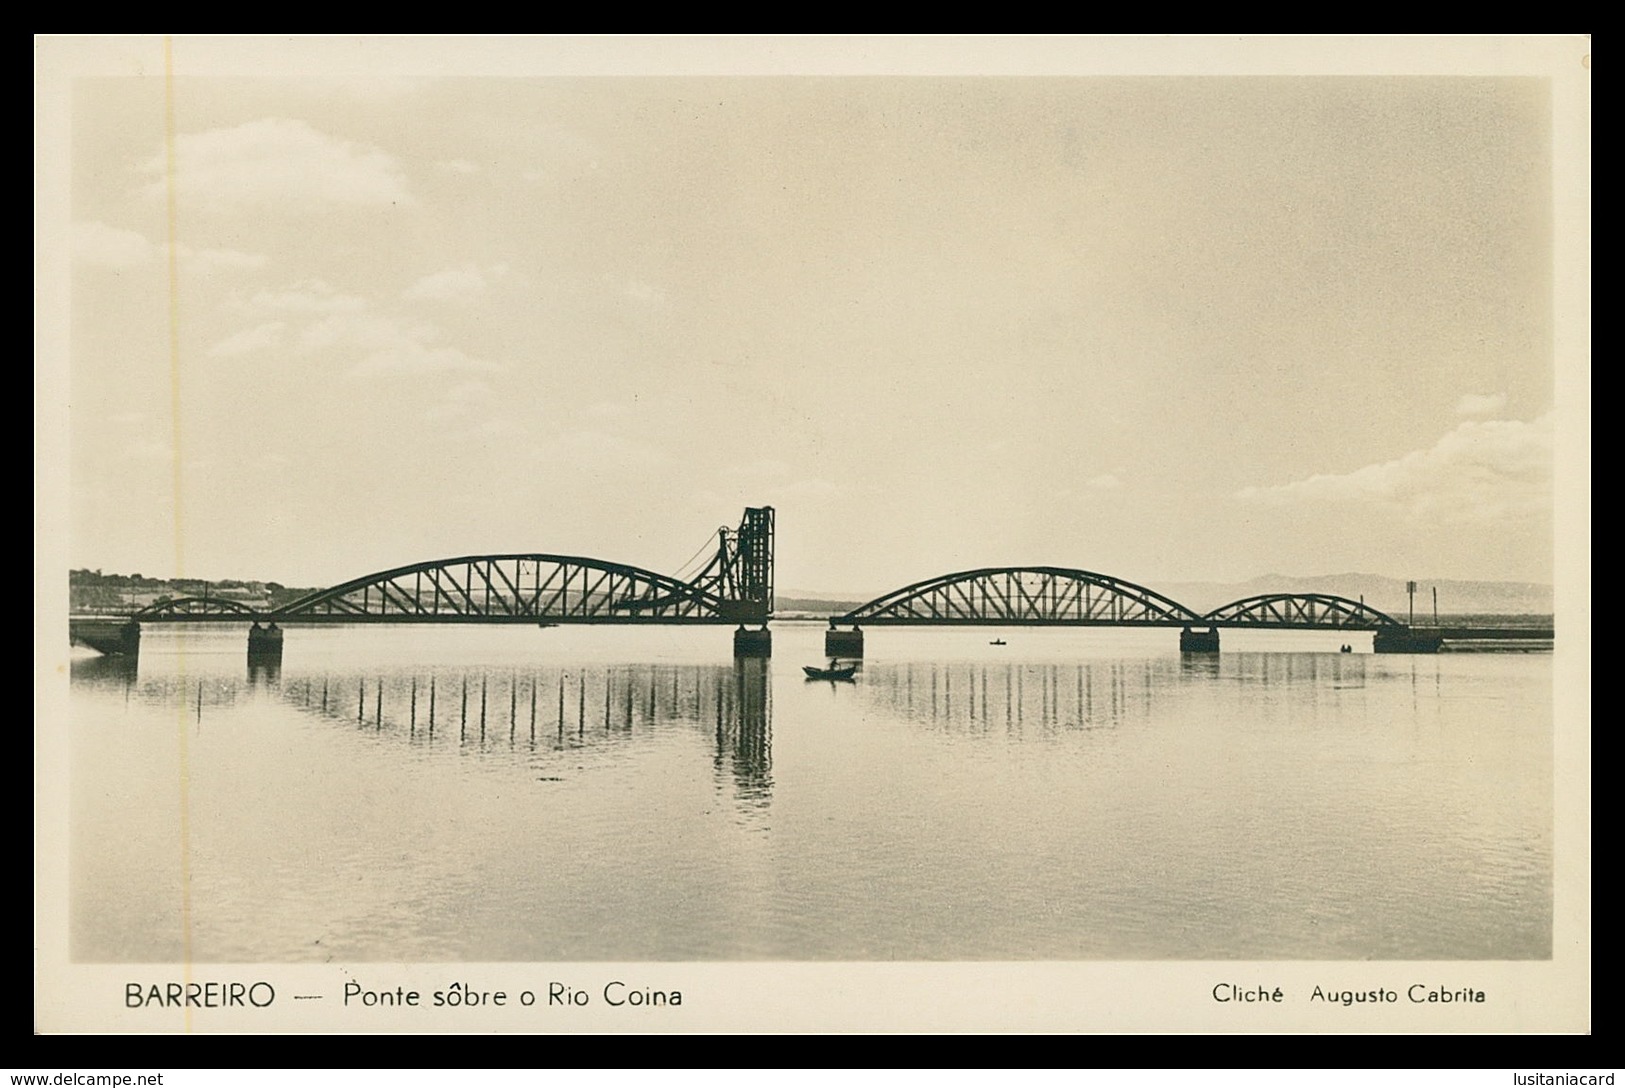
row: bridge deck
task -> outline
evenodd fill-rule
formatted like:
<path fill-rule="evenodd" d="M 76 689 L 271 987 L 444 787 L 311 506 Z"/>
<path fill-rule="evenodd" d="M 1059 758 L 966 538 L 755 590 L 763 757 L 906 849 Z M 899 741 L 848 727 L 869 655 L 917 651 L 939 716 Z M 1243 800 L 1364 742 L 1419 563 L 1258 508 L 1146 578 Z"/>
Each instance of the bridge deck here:
<path fill-rule="evenodd" d="M 1554 626 L 1536 627 L 1438 627 L 1416 626 L 1410 629 L 1417 636 L 1441 638 L 1447 641 L 1471 641 L 1475 640 L 1492 641 L 1552 641 L 1555 637 Z"/>
<path fill-rule="evenodd" d="M 1181 629 L 1245 631 L 1249 630 L 1372 633 L 1383 631 L 1407 631 L 1419 637 L 1441 638 L 1447 641 L 1468 640 L 1541 641 L 1554 639 L 1554 627 L 1412 627 L 1356 623 L 1344 624 L 1206 620 L 1187 622 L 1153 619 L 1131 621 L 1060 619 L 959 618 L 943 619 L 912 617 L 876 617 L 857 619 L 845 615 L 831 618 L 829 622 L 858 627 L 904 626 L 1029 627 L 1100 627 Z"/>
<path fill-rule="evenodd" d="M 729 618 L 714 616 L 649 616 L 483 615 L 462 615 L 449 613 L 420 615 L 407 613 L 384 615 L 344 614 L 304 614 L 288 616 L 273 612 L 250 614 L 176 614 L 152 616 L 102 614 L 92 617 L 70 616 L 70 624 L 76 626 L 87 623 L 122 624 L 134 620 L 145 626 L 185 624 L 222 624 L 238 626 L 254 622 L 274 622 L 283 627 L 300 627 L 334 625 L 522 625 L 546 627 L 572 625 L 666 625 L 729 626 L 765 623 L 773 617 Z"/>

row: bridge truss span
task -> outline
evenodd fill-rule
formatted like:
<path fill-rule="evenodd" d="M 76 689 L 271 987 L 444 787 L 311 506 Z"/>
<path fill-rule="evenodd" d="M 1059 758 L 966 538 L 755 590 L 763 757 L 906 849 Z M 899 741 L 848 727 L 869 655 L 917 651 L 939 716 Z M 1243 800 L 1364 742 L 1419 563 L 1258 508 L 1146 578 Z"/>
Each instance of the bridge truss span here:
<path fill-rule="evenodd" d="M 1216 627 L 1305 630 L 1338 629 L 1371 631 L 1404 629 L 1405 625 L 1384 613 L 1361 602 L 1338 596 L 1322 594 L 1281 594 L 1259 595 L 1232 602 L 1207 613 L 1201 620 L 1201 624 Z"/>
<path fill-rule="evenodd" d="M 233 599 L 204 596 L 161 602 L 123 618 L 138 622 L 195 622 L 249 620 L 259 623 L 620 624 L 766 624 L 773 615 L 774 508 L 747 508 L 738 529 L 720 529 L 715 554 L 698 576 L 689 581 L 625 564 L 584 557 L 541 553 L 510 553 L 438 559 L 369 574 L 274 607 L 259 608 Z"/>
<path fill-rule="evenodd" d="M 1143 586 L 1093 572 L 1059 567 L 982 568 L 945 575 L 901 588 L 831 620 L 832 624 L 964 624 L 968 625 L 1183 626 L 1203 622 L 1203 618 L 1177 602 Z"/>
<path fill-rule="evenodd" d="M 160 602 L 148 606 L 134 613 L 128 618 L 139 621 L 158 621 L 180 619 L 206 620 L 215 619 L 223 621 L 247 618 L 260 618 L 261 612 L 249 605 L 229 598 L 188 596 Z"/>
<path fill-rule="evenodd" d="M 640 568 L 581 557 L 535 553 L 469 557 L 432 561 L 369 575 L 298 599 L 275 612 L 279 621 L 474 623 L 634 623 L 731 622 L 731 604 L 706 589 Z"/>

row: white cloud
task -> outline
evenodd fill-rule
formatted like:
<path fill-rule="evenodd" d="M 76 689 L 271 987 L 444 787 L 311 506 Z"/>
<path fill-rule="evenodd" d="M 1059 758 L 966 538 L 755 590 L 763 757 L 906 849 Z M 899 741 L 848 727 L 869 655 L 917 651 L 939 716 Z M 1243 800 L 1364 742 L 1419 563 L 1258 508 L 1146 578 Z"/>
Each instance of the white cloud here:
<path fill-rule="evenodd" d="M 1485 522 L 1550 513 L 1553 501 L 1553 433 L 1551 413 L 1535 421 L 1466 421 L 1431 446 L 1391 461 L 1369 465 L 1346 474 L 1313 476 L 1296 482 L 1270 487 L 1249 487 L 1237 493 L 1239 500 L 1269 505 L 1324 504 L 1371 507 L 1428 520 L 1450 522 Z"/>
<path fill-rule="evenodd" d="M 189 247 L 181 246 L 179 255 L 182 264 L 192 271 L 204 274 L 227 271 L 243 271 L 263 267 L 268 259 L 265 255 L 244 253 L 236 250 L 218 249 L 193 250 Z"/>
<path fill-rule="evenodd" d="M 167 259 L 164 246 L 149 241 L 143 234 L 97 221 L 74 223 L 72 230 L 73 259 L 88 265 L 113 268 L 132 268 L 154 264 Z M 182 243 L 177 246 L 177 257 L 183 271 L 205 274 L 224 271 L 238 271 L 259 268 L 267 263 L 267 256 L 226 249 L 198 249 Z"/>
<path fill-rule="evenodd" d="M 104 267 L 133 267 L 146 264 L 156 259 L 156 247 L 138 232 L 117 228 L 101 222 L 74 223 L 72 230 L 72 247 L 74 259 L 82 263 Z"/>
<path fill-rule="evenodd" d="M 229 336 L 210 347 L 208 354 L 213 357 L 233 357 L 250 353 L 272 346 L 281 340 L 280 332 L 285 328 L 285 323 L 279 321 L 265 323 Z"/>
<path fill-rule="evenodd" d="M 455 301 L 468 299 L 484 293 L 490 287 L 485 271 L 471 263 L 454 268 L 446 269 L 423 277 L 403 292 L 404 298 L 422 300 Z M 496 264 L 489 268 L 492 277 L 499 277 L 507 271 L 507 264 Z"/>
<path fill-rule="evenodd" d="M 180 197 L 218 207 L 282 205 L 297 209 L 301 207 L 410 205 L 414 202 L 398 163 L 382 149 L 339 139 L 320 132 L 304 121 L 285 118 L 267 118 L 231 127 L 181 135 L 176 142 L 176 186 Z M 143 170 L 154 178 L 146 187 L 149 195 L 164 196 L 166 160 L 161 154 L 146 163 Z"/>
<path fill-rule="evenodd" d="M 354 347 L 371 348 L 383 347 L 403 337 L 413 338 L 413 332 L 391 318 L 364 311 L 346 311 L 327 314 L 303 328 L 298 340 L 298 349 L 303 352 L 316 352 L 342 344 Z M 425 340 L 428 334 L 419 332 Z"/>
<path fill-rule="evenodd" d="M 524 428 L 508 415 L 509 402 L 503 400 L 489 384 L 479 379 L 461 381 L 446 390 L 440 403 L 430 407 L 423 414 L 424 420 L 440 433 L 460 441 L 469 438 L 493 438 L 519 435 Z"/>
<path fill-rule="evenodd" d="M 408 314 L 381 313 L 361 297 L 338 292 L 322 280 L 310 279 L 279 290 L 258 292 L 245 304 L 248 311 L 292 315 L 306 320 L 294 336 L 294 347 L 304 355 L 336 350 L 351 360 L 347 369 L 352 375 L 419 374 L 446 372 L 501 372 L 508 368 L 503 364 L 475 357 L 457 347 L 439 343 L 443 334 L 436 326 Z M 228 353 L 235 347 L 250 349 L 261 344 L 260 338 L 270 337 L 273 331 L 264 325 L 255 330 L 228 339 L 215 347 L 218 353 Z"/>
<path fill-rule="evenodd" d="M 355 376 L 368 376 L 394 374 L 420 374 L 444 372 L 480 372 L 495 373 L 506 369 L 501 364 L 474 357 L 456 347 L 431 345 L 414 338 L 409 332 L 401 331 L 389 341 L 360 360 L 350 371 Z"/>
<path fill-rule="evenodd" d="M 647 310 L 654 311 L 663 310 L 667 304 L 667 296 L 664 290 L 656 285 L 610 272 L 606 272 L 601 275 L 600 280 L 608 290 L 637 304 Z"/>
<path fill-rule="evenodd" d="M 251 308 L 309 314 L 358 313 L 366 308 L 366 300 L 356 296 L 339 294 L 323 281 L 313 279 L 302 281 L 282 291 L 259 291 L 248 301 Z"/>
<path fill-rule="evenodd" d="M 1505 408 L 1507 397 L 1503 394 L 1470 394 L 1463 395 L 1455 407 L 1455 414 L 1462 417 L 1480 418 L 1497 416 Z"/>
<path fill-rule="evenodd" d="M 624 286 L 623 290 L 626 296 L 635 301 L 656 309 L 663 308 L 666 303 L 666 293 L 659 288 L 641 281 L 629 280 Z"/>
<path fill-rule="evenodd" d="M 497 405 L 496 394 L 489 384 L 479 379 L 459 383 L 447 390 L 441 403 L 429 408 L 424 414 L 425 418 L 434 422 L 462 421 L 489 411 Z"/>

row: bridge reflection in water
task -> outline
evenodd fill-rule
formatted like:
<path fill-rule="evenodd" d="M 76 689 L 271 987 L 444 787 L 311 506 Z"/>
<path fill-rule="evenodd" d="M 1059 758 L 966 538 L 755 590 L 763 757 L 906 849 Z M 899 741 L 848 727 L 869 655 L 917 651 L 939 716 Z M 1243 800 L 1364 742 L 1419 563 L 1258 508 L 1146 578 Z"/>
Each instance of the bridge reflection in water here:
<path fill-rule="evenodd" d="M 711 735 L 718 786 L 729 786 L 740 814 L 764 815 L 772 798 L 771 675 L 764 659 L 740 659 L 729 665 L 625 665 L 559 669 L 443 668 L 391 674 L 333 671 L 289 673 L 277 660 L 249 663 L 246 673 L 193 675 L 144 669 L 138 656 L 80 658 L 72 663 L 72 684 L 122 692 L 125 699 L 180 708 L 200 728 L 209 711 L 230 711 L 266 695 L 327 722 L 429 750 L 440 748 L 471 755 L 540 754 L 602 750 L 658 739 L 678 727 Z"/>
<path fill-rule="evenodd" d="M 181 708 L 185 719 L 201 730 L 211 712 L 230 712 L 266 697 L 330 725 L 422 750 L 491 759 L 524 758 L 542 781 L 562 781 L 592 774 L 595 765 L 560 762 L 559 754 L 596 752 L 610 758 L 623 746 L 706 737 L 717 788 L 740 816 L 765 827 L 774 791 L 771 663 L 762 659 L 740 659 L 726 665 L 630 664 L 576 667 L 426 667 L 413 671 L 284 669 L 277 660 L 195 675 L 144 667 L 137 657 L 93 657 L 73 662 L 73 684 L 121 691 L 124 700 Z M 1264 689 L 1299 687 L 1291 705 L 1306 725 L 1318 721 L 1321 700 L 1344 715 L 1350 712 L 1348 690 L 1365 688 L 1368 670 L 1395 671 L 1367 654 L 1243 652 L 1223 655 L 1165 655 L 1070 662 L 930 662 L 868 663 L 853 692 L 893 716 L 946 734 L 1034 742 L 1090 731 L 1109 732 L 1146 723 L 1215 685 L 1242 688 L 1242 705 L 1266 715 L 1277 702 Z M 1258 688 L 1256 704 L 1245 691 Z"/>
<path fill-rule="evenodd" d="M 1017 738 L 1095 729 L 1111 729 L 1155 716 L 1158 707 L 1211 684 L 1270 687 L 1301 684 L 1307 705 L 1317 704 L 1320 692 L 1365 688 L 1369 655 L 1321 653 L 1245 652 L 1223 655 L 1189 655 L 1062 663 L 906 663 L 867 665 L 861 683 L 867 695 L 904 719 L 929 722 L 946 731 L 969 734 L 1005 734 Z"/>

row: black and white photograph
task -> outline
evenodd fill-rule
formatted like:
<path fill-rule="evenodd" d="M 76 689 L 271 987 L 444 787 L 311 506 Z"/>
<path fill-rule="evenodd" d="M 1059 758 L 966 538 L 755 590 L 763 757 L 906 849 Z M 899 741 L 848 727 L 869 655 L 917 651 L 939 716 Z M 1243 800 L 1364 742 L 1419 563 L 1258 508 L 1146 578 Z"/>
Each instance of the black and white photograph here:
<path fill-rule="evenodd" d="M 40 1032 L 1069 1031 L 1590 1032 L 1590 38 L 167 38 L 36 38 L 35 1001 Z"/>

